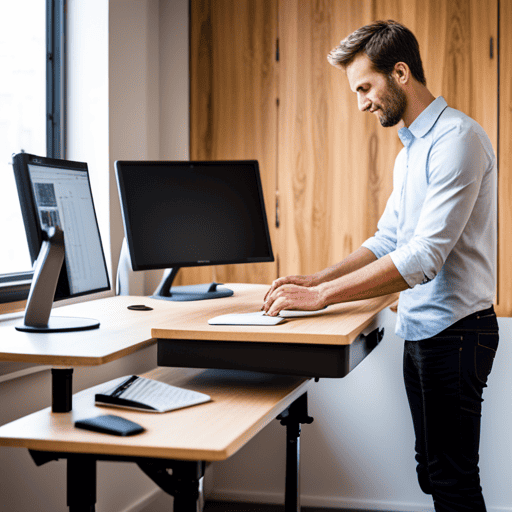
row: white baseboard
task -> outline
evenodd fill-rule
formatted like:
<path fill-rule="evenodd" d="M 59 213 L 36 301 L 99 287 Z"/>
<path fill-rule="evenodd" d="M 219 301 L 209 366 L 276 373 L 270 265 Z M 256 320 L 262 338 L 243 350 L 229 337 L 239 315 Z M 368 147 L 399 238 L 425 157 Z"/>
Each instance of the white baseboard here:
<path fill-rule="evenodd" d="M 321 496 L 301 495 L 301 505 L 305 507 L 312 507 L 329 508 L 345 510 L 372 511 L 415 512 L 434 512 L 433 504 L 427 503 L 399 502 L 388 500 L 364 500 L 339 497 L 327 497 Z M 210 500 L 255 503 L 278 504 L 284 504 L 284 495 L 280 493 L 260 492 L 240 491 L 229 489 L 219 489 L 217 488 L 212 490 L 208 497 Z M 489 506 L 487 508 L 488 512 L 512 512 L 512 506 L 503 507 Z"/>
<path fill-rule="evenodd" d="M 157 487 L 151 491 L 140 498 L 122 511 L 123 512 L 143 512 L 148 506 L 148 510 L 153 510 L 152 508 L 150 509 L 149 506 L 159 498 L 161 494 L 166 494 L 162 490 Z"/>
<path fill-rule="evenodd" d="M 372 511 L 415 512 L 434 512 L 434 505 L 406 502 L 399 502 L 387 500 L 364 500 L 334 497 L 308 496 L 302 495 L 300 504 L 305 507 L 317 507 L 339 509 L 343 510 Z M 281 493 L 255 492 L 215 489 L 208 493 L 208 499 L 215 501 L 221 501 L 274 504 L 283 504 L 284 498 Z M 143 512 L 147 511 L 156 512 L 168 512 L 168 496 L 157 488 L 126 509 L 122 512 Z M 492 507 L 488 507 L 488 512 L 512 512 L 512 507 Z"/>
<path fill-rule="evenodd" d="M 375 510 L 401 512 L 434 512 L 433 505 L 405 502 L 397 502 L 382 500 L 359 500 L 347 498 L 313 496 L 301 495 L 301 505 L 305 507 L 319 507 L 350 510 L 365 510 L 370 511 Z M 236 491 L 229 489 L 214 489 L 209 497 L 211 500 L 256 503 L 282 504 L 284 500 L 283 494 L 279 493 L 248 492 L 242 491 Z"/>
<path fill-rule="evenodd" d="M 171 505 L 173 498 L 157 487 L 156 488 L 122 511 L 125 512 L 168 512 L 173 509 Z M 203 510 L 205 498 L 204 489 L 204 478 L 200 482 L 200 497 L 197 503 L 197 512 L 202 512 Z"/>

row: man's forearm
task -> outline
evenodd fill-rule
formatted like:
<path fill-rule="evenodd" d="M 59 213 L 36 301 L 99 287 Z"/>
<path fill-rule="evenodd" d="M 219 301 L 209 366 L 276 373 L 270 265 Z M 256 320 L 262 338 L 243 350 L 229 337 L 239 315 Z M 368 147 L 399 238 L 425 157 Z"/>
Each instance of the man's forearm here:
<path fill-rule="evenodd" d="M 410 287 L 400 274 L 389 255 L 387 255 L 377 260 L 374 258 L 372 262 L 340 277 L 333 280 L 329 280 L 318 286 L 320 293 L 326 305 L 343 302 L 366 299 L 398 292 L 402 291 Z"/>
<path fill-rule="evenodd" d="M 337 264 L 318 272 L 313 275 L 315 279 L 316 284 L 319 284 L 334 280 L 360 269 L 377 260 L 377 259 L 373 252 L 364 247 L 361 247 Z"/>

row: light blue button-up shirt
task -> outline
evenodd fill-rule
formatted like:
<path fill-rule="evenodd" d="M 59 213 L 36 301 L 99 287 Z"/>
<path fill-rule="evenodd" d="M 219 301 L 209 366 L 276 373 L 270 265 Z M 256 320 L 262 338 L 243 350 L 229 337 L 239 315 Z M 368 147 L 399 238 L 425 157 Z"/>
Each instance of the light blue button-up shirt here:
<path fill-rule="evenodd" d="M 439 97 L 426 108 L 409 127 L 400 129 L 398 133 L 404 147 L 396 158 L 393 179 L 393 190 L 379 223 L 377 233 L 362 244 L 379 258 L 388 254 L 410 288 L 400 294 L 396 332 L 401 337 L 408 340 L 418 340 L 432 337 L 465 316 L 491 306 L 495 297 L 497 236 L 497 175 L 496 160 L 490 140 L 479 124 L 461 112 L 448 107 L 444 98 Z"/>

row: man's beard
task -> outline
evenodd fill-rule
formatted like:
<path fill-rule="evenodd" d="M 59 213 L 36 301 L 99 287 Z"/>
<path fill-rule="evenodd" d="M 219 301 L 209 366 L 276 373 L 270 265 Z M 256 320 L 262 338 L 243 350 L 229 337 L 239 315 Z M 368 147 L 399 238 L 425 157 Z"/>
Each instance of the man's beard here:
<path fill-rule="evenodd" d="M 388 87 L 387 92 L 382 101 L 382 106 L 379 107 L 381 111 L 381 115 L 379 118 L 380 124 L 384 127 L 391 127 L 396 125 L 402 120 L 407 104 L 407 99 L 405 93 L 400 89 L 391 76 L 387 76 Z"/>

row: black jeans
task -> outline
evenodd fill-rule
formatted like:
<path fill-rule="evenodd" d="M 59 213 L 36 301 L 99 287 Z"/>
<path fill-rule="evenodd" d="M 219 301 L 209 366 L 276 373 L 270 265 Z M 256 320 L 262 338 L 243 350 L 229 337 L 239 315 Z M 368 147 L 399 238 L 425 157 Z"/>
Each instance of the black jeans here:
<path fill-rule="evenodd" d="M 482 512 L 486 510 L 481 488 L 478 468 L 482 394 L 491 370 L 499 339 L 496 315 L 492 307 L 486 310 L 468 316 L 432 338 L 418 341 L 405 341 L 404 352 L 404 379 L 416 436 L 416 456 L 418 478 L 421 489 L 427 494 L 432 494 L 436 512 L 458 512 L 465 511 Z"/>

